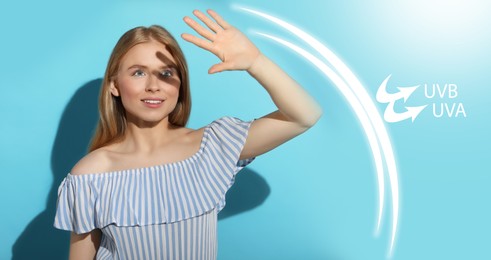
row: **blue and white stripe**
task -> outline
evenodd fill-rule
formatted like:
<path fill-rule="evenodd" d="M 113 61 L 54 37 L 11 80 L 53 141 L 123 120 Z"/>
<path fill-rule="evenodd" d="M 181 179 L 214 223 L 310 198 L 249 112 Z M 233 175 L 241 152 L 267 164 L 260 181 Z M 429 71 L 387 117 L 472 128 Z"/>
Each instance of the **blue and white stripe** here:
<path fill-rule="evenodd" d="M 177 162 L 149 167 L 103 173 L 76 175 L 68 174 L 59 187 L 57 209 L 54 226 L 60 229 L 72 231 L 79 234 L 88 232 L 96 228 L 101 229 L 103 235 L 97 259 L 216 259 L 216 215 L 225 205 L 225 193 L 233 184 L 236 173 L 254 159 L 238 160 L 244 145 L 251 122 L 245 122 L 235 118 L 225 117 L 214 121 L 205 128 L 199 151 L 187 159 Z"/>

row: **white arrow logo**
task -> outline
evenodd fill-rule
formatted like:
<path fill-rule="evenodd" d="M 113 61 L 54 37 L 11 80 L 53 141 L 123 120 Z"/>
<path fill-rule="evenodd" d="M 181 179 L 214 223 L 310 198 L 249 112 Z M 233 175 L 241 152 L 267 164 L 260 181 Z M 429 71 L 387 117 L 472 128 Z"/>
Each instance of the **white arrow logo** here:
<path fill-rule="evenodd" d="M 377 92 L 376 97 L 377 101 L 381 103 L 388 103 L 384 113 L 384 117 L 385 121 L 393 123 L 394 122 L 398 122 L 412 117 L 412 123 L 415 119 L 427 105 L 414 107 L 409 107 L 405 106 L 407 111 L 402 113 L 398 113 L 394 111 L 394 105 L 397 100 L 402 99 L 406 102 L 409 97 L 420 85 L 409 87 L 397 87 L 400 91 L 396 93 L 388 93 L 386 89 L 388 80 L 390 79 L 391 75 L 389 75 L 382 83 L 379 88 Z"/>

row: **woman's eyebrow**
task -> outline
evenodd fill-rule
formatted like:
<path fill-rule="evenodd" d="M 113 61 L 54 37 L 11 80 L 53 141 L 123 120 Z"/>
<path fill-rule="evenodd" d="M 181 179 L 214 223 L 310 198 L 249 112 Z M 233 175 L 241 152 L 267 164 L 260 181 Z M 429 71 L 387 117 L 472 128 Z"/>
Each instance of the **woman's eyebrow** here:
<path fill-rule="evenodd" d="M 130 65 L 132 66 L 128 67 L 128 70 L 136 68 L 140 68 L 147 69 L 148 67 L 144 65 L 134 64 L 135 65 Z"/>
<path fill-rule="evenodd" d="M 128 70 L 136 68 L 147 69 L 148 69 L 148 66 L 145 65 L 135 64 L 128 67 Z M 164 64 L 159 67 L 160 69 L 164 69 L 169 68 L 173 69 L 177 69 L 176 65 L 172 64 Z"/>

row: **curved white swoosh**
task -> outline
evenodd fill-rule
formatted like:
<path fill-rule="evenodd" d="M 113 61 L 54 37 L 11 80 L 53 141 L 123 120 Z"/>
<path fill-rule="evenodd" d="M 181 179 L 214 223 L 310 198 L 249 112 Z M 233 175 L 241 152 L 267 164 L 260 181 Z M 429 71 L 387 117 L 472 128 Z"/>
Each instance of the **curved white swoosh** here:
<path fill-rule="evenodd" d="M 377 223 L 376 233 L 378 234 L 383 210 L 384 193 L 383 170 L 381 166 L 380 151 L 377 143 L 372 140 L 373 136 L 372 125 L 375 130 L 376 135 L 382 147 L 385 161 L 387 166 L 390 183 L 392 199 L 392 225 L 391 240 L 389 252 L 389 256 L 392 256 L 397 230 L 399 210 L 399 195 L 398 176 L 395 158 L 390 139 L 381 117 L 374 103 L 361 83 L 351 71 L 335 54 L 313 37 L 296 27 L 280 19 L 258 11 L 247 8 L 235 6 L 236 8 L 246 11 L 264 18 L 277 24 L 291 32 L 304 41 L 316 50 L 336 69 L 352 90 L 358 100 L 358 102 L 351 100 L 352 97 L 345 96 L 353 107 L 361 122 L 369 140 L 377 169 L 377 174 L 379 189 L 379 215 Z M 262 34 L 281 43 L 296 51 L 320 68 L 324 73 L 327 73 L 326 68 L 330 70 L 328 77 L 335 82 L 332 77 L 334 73 L 324 64 L 322 70 L 319 63 L 323 63 L 312 55 L 292 44 L 280 39 Z M 364 117 L 359 115 L 354 106 L 359 102 L 362 103 L 362 109 L 366 111 L 366 115 L 370 118 L 371 122 L 367 124 L 362 121 Z M 315 62 L 307 57 L 308 56 L 316 60 Z M 336 79 L 338 85 L 340 79 Z"/>

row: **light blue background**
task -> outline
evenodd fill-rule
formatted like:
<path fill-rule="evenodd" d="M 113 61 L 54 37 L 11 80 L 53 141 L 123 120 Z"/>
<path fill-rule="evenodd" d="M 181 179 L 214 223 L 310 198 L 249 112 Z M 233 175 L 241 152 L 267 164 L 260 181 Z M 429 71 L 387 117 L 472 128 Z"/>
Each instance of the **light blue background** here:
<path fill-rule="evenodd" d="M 230 5 L 237 3 L 273 14 L 298 26 L 318 38 L 346 62 L 364 84 L 373 99 L 381 82 L 392 73 L 388 91 L 396 92 L 395 87 L 437 83 L 458 84 L 458 97 L 428 100 L 421 87 L 408 101 L 409 105 L 430 104 L 434 102 L 463 103 L 467 117 L 435 118 L 428 106 L 414 122 L 386 123 L 394 147 L 400 175 L 401 207 L 397 238 L 393 259 L 491 259 L 491 211 L 489 201 L 491 197 L 491 122 L 490 118 L 491 46 L 491 4 L 487 1 L 333 1 L 188 1 L 80 1 L 74 4 L 63 1 L 9 1 L 0 8 L 0 100 L 1 121 L 0 126 L 0 259 L 10 259 L 14 244 L 26 229 L 46 207 L 49 191 L 54 187 L 51 160 L 53 145 L 63 111 L 76 91 L 88 82 L 102 77 L 108 57 L 117 39 L 127 30 L 138 25 L 162 24 L 178 37 L 180 33 L 189 31 L 181 19 L 195 9 L 213 8 L 231 23 L 246 32 L 257 45 L 307 89 L 323 105 L 324 117 L 309 132 L 256 160 L 249 168 L 264 178 L 272 191 L 259 208 L 219 221 L 219 259 L 384 259 L 389 245 L 391 218 L 386 209 L 381 235 L 374 238 L 377 204 L 377 188 L 372 156 L 362 128 L 345 99 L 324 76 L 306 61 L 290 51 L 254 34 L 250 30 L 259 30 L 298 42 L 291 34 L 261 19 L 232 9 Z M 230 72 L 209 76 L 205 71 L 218 60 L 211 55 L 179 39 L 190 66 L 193 106 L 189 127 L 199 127 L 223 115 L 232 115 L 245 119 L 255 118 L 271 111 L 273 106 L 264 90 L 244 72 Z M 382 114 L 386 105 L 377 103 Z M 55 245 L 62 251 L 66 244 Z"/>

